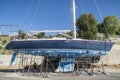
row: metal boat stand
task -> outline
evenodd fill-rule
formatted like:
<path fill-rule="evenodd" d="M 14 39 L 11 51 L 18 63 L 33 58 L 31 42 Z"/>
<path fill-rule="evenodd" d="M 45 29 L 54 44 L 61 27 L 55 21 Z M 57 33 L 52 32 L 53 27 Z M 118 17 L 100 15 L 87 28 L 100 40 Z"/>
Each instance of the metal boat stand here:
<path fill-rule="evenodd" d="M 98 72 L 103 72 L 101 73 L 106 74 L 105 71 L 104 65 L 103 62 L 103 60 L 99 66 L 97 63 L 93 58 L 89 57 L 76 57 L 75 60 L 75 68 L 73 72 L 73 75 L 78 75 L 78 77 L 81 73 L 82 75 L 82 71 L 86 72 L 87 74 L 91 76 L 98 73 Z M 101 67 L 101 71 L 100 70 Z"/>

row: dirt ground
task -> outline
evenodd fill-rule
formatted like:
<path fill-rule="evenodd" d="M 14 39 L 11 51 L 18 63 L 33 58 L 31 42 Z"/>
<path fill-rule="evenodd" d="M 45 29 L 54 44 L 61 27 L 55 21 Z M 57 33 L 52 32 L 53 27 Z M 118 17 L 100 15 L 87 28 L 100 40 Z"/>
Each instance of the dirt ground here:
<path fill-rule="evenodd" d="M 33 73 L 27 74 L 23 74 L 19 72 L 15 72 L 17 73 L 10 71 L 12 72 L 8 71 L 4 72 L 5 71 L 0 70 L 1 71 L 0 74 L 0 80 L 120 80 L 120 68 L 110 67 L 105 67 L 105 70 L 106 74 L 104 75 L 103 73 L 99 72 L 95 72 L 95 74 L 91 76 L 86 73 L 87 72 L 82 71 L 80 75 L 78 76 L 74 75 L 71 73 L 47 73 L 47 77 L 43 78 L 43 74 L 45 73 L 39 74 L 41 73 Z"/>

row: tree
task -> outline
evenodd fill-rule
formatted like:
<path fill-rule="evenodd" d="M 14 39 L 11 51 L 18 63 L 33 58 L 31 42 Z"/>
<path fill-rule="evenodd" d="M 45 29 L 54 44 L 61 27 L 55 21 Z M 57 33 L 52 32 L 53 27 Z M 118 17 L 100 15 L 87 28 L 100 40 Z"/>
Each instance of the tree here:
<path fill-rule="evenodd" d="M 70 39 L 68 38 L 72 38 L 73 34 L 73 32 L 71 31 L 69 32 L 56 34 L 55 37 L 62 37 L 60 38 L 64 37 Z"/>
<path fill-rule="evenodd" d="M 61 34 L 57 34 L 54 36 L 59 37 L 65 37 L 65 36 Z"/>
<path fill-rule="evenodd" d="M 99 31 L 101 28 L 101 32 L 104 33 L 105 33 L 106 38 L 108 38 L 110 36 L 108 35 L 113 36 L 117 33 L 115 32 L 118 32 L 119 28 L 120 25 L 119 20 L 117 17 L 113 16 L 107 16 L 107 18 L 106 16 L 101 24 L 100 25 L 102 26 L 99 26 Z"/>
<path fill-rule="evenodd" d="M 97 27 L 97 21 L 94 16 L 93 14 L 89 14 L 85 13 L 86 14 L 82 14 L 78 19 L 76 24 L 78 29 L 78 33 L 79 37 L 81 37 L 85 39 L 96 39 L 97 37 L 98 28 Z"/>
<path fill-rule="evenodd" d="M 120 35 L 120 27 L 119 27 L 117 32 L 115 33 L 118 35 Z"/>
<path fill-rule="evenodd" d="M 26 35 L 26 33 L 24 33 L 21 29 L 20 31 L 19 29 L 17 38 L 20 39 L 24 39 Z"/>
<path fill-rule="evenodd" d="M 35 36 L 39 39 L 40 38 L 44 38 L 45 37 L 45 33 L 40 33 L 33 35 Z"/>
<path fill-rule="evenodd" d="M 73 36 L 73 32 L 72 31 L 70 32 L 65 33 L 70 36 Z"/>

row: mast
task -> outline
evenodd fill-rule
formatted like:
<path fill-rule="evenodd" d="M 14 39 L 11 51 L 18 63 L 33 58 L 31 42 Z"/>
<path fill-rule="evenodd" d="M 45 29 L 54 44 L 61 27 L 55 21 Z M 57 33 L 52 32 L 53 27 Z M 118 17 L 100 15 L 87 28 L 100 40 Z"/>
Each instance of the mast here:
<path fill-rule="evenodd" d="M 72 0 L 72 7 L 73 19 L 73 39 L 76 39 L 76 15 L 75 4 L 75 0 Z"/>

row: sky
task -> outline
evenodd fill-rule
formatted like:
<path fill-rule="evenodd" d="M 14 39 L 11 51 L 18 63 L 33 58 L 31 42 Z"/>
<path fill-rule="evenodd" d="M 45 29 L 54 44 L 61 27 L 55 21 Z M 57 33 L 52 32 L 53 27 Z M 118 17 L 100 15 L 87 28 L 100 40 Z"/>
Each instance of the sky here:
<path fill-rule="evenodd" d="M 40 30 L 38 31 L 45 30 L 71 30 L 73 29 L 72 16 L 71 0 L 0 0 L 0 25 L 6 25 L 15 24 L 19 26 L 14 27 L 10 26 L 6 26 L 4 27 L 0 26 L 0 32 L 3 34 L 10 34 L 10 31 L 14 31 L 23 30 L 24 32 L 28 32 L 30 30 Z M 98 23 L 101 23 L 104 18 L 104 17 L 113 15 L 120 19 L 120 0 L 96 0 L 98 7 L 96 5 L 95 0 L 75 0 L 76 4 L 76 18 L 79 18 L 80 15 L 84 13 L 93 13 L 98 21 Z M 99 11 L 98 9 L 99 7 Z"/>

